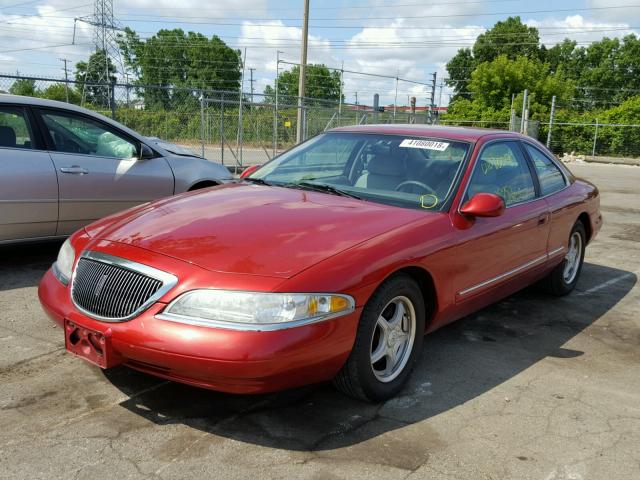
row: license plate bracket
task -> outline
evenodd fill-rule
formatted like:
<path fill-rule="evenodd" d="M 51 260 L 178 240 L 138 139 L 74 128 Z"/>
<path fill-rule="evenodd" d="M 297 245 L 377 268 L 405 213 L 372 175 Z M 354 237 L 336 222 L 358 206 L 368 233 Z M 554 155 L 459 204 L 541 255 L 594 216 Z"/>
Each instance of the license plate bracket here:
<path fill-rule="evenodd" d="M 111 347 L 110 330 L 102 332 L 84 327 L 72 321 L 65 319 L 64 323 L 65 341 L 65 348 L 69 352 L 104 369 L 114 366 L 114 356 Z"/>

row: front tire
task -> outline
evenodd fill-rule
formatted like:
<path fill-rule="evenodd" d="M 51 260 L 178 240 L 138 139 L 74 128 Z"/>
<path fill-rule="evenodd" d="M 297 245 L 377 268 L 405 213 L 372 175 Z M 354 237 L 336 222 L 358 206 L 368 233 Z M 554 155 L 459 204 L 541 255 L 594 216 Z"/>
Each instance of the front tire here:
<path fill-rule="evenodd" d="M 558 296 L 563 296 L 569 294 L 575 287 L 577 283 L 582 269 L 585 251 L 586 239 L 585 227 L 581 221 L 577 221 L 570 233 L 567 252 L 563 260 L 549 275 L 545 280 L 546 288 L 551 294 Z"/>
<path fill-rule="evenodd" d="M 425 308 L 423 296 L 417 283 L 407 274 L 397 274 L 386 280 L 371 297 L 363 309 L 353 349 L 347 361 L 334 380 L 334 385 L 345 394 L 366 401 L 383 401 L 396 395 L 407 381 L 422 345 L 425 328 Z"/>

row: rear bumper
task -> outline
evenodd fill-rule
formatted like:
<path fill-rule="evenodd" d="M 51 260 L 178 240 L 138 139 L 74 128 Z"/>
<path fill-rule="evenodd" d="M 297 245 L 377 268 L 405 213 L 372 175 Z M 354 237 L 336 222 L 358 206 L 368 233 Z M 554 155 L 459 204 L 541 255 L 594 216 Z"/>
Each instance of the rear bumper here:
<path fill-rule="evenodd" d="M 123 364 L 156 376 L 201 387 L 232 393 L 261 393 L 329 380 L 334 377 L 346 360 L 353 346 L 361 308 L 346 316 L 305 326 L 270 332 L 244 332 L 187 325 L 158 319 L 154 316 L 163 309 L 165 304 L 157 303 L 134 319 L 120 323 L 101 322 L 88 317 L 77 310 L 71 302 L 69 288 L 61 284 L 49 270 L 41 281 L 38 292 L 44 310 L 50 318 L 62 326 L 66 318 L 75 324 L 107 335 L 110 339 L 112 356 L 109 365 Z"/>

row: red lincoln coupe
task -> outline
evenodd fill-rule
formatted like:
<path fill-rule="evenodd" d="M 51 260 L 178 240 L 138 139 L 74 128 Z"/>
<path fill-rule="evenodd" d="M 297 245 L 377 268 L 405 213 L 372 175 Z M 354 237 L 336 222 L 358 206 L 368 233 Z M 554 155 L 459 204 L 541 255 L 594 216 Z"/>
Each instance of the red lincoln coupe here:
<path fill-rule="evenodd" d="M 540 280 L 553 295 L 571 293 L 580 274 L 585 248 L 601 227 L 598 190 L 592 184 L 575 178 L 544 146 L 528 137 L 501 131 L 398 125 L 341 128 L 329 131 L 289 150 L 237 182 L 142 205 L 94 223 L 72 235 L 62 246 L 57 260 L 41 282 L 38 294 L 46 312 L 63 327 L 67 350 L 104 368 L 122 364 L 160 377 L 220 391 L 240 393 L 265 392 L 329 380 L 347 394 L 374 402 L 388 398 L 401 390 L 420 351 L 423 335 Z"/>

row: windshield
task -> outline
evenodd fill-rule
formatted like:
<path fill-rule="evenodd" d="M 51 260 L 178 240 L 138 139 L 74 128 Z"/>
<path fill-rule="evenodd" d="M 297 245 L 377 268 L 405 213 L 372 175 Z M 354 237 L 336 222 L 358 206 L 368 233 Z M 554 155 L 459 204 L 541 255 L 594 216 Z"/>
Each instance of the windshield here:
<path fill-rule="evenodd" d="M 366 200 L 403 207 L 440 211 L 449 199 L 469 148 L 469 144 L 445 139 L 392 135 L 335 132 L 318 136 L 286 152 L 250 175 L 250 179 L 259 179 L 266 183 L 296 188 L 327 187 L 321 191 L 354 196 Z"/>

